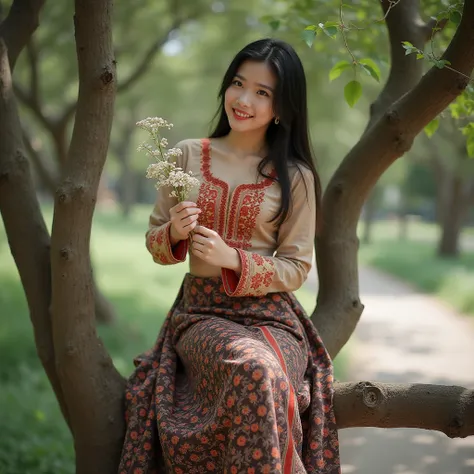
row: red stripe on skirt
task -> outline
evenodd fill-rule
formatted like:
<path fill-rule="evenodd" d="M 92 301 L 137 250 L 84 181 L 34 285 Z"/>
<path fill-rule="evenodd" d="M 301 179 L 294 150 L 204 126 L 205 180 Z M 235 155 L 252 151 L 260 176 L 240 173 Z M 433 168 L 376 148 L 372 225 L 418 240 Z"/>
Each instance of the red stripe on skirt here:
<path fill-rule="evenodd" d="M 294 443 L 292 431 L 295 413 L 295 402 L 296 398 L 292 384 L 288 376 L 286 364 L 278 344 L 268 328 L 264 326 L 260 328 L 265 338 L 269 343 L 277 355 L 284 373 L 288 378 L 289 390 L 288 415 L 288 448 L 283 463 L 283 474 L 291 474 L 292 470 L 292 465 L 294 450 Z"/>

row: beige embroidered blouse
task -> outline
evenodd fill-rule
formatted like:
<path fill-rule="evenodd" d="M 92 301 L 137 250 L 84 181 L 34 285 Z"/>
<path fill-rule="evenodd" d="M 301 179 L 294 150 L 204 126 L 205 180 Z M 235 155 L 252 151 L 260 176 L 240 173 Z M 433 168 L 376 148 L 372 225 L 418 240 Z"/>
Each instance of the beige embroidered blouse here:
<path fill-rule="evenodd" d="M 201 183 L 199 188 L 192 191 L 188 200 L 195 202 L 202 211 L 198 220 L 199 225 L 215 230 L 230 247 L 236 248 L 240 255 L 242 268 L 240 275 L 229 269 L 213 267 L 189 252 L 190 258 L 190 273 L 199 276 L 222 276 L 225 292 L 231 296 L 263 295 L 270 292 L 295 291 L 305 282 L 312 263 L 315 228 L 315 199 L 313 175 L 307 167 L 300 166 L 300 173 L 295 165 L 290 166 L 290 174 L 293 205 L 291 214 L 279 228 L 271 220 L 279 209 L 281 194 L 278 182 L 257 175 L 257 163 L 245 166 L 240 165 L 212 139 L 189 139 L 176 144 L 184 152 L 176 164 L 186 171 L 192 171 Z M 185 261 L 188 250 L 188 241 L 181 241 L 172 248 L 169 235 L 170 223 L 169 209 L 178 203 L 176 199 L 169 197 L 170 189 L 160 188 L 146 234 L 146 245 L 155 262 L 164 265 L 174 264 Z M 269 172 L 274 175 L 274 170 L 270 168 Z"/>

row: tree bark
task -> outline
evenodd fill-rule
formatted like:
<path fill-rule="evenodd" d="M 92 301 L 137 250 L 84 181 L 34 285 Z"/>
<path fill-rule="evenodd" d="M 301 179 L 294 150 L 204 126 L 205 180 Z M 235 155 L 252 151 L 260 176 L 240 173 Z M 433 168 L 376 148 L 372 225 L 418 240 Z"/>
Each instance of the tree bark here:
<path fill-rule="evenodd" d="M 377 192 L 376 188 L 374 188 L 365 203 L 364 214 L 364 223 L 363 230 L 362 241 L 365 245 L 372 243 L 372 231 L 374 219 L 377 208 L 377 198 L 376 194 Z"/>
<path fill-rule="evenodd" d="M 106 158 L 113 116 L 116 86 L 116 72 L 112 41 L 112 0 L 76 0 L 74 21 L 79 75 L 79 92 L 75 123 L 68 158 L 65 164 L 61 183 L 56 194 L 51 244 L 53 342 L 56 352 L 57 369 L 69 410 L 76 451 L 76 473 L 81 474 L 102 474 L 116 471 L 124 432 L 123 407 L 124 380 L 116 370 L 95 329 L 94 302 L 94 285 L 89 255 L 92 220 L 100 177 Z"/>
<path fill-rule="evenodd" d="M 366 382 L 357 383 L 336 383 L 335 388 L 335 414 L 337 421 L 338 429 L 357 427 L 406 428 L 421 428 L 439 431 L 444 433 L 450 438 L 474 436 L 474 391 L 458 386 L 443 386 L 427 384 L 386 384 Z"/>
<path fill-rule="evenodd" d="M 54 391 L 65 419 L 69 424 L 69 418 L 63 392 L 55 368 L 55 357 L 51 331 L 51 321 L 49 312 L 51 289 L 49 256 L 50 240 L 34 189 L 28 163 L 22 145 L 22 132 L 13 90 L 10 64 L 14 66 L 16 57 L 21 51 L 34 31 L 37 24 L 34 20 L 38 15 L 44 1 L 31 2 L 21 16 L 21 7 L 26 4 L 18 0 L 13 4 L 10 14 L 5 21 L 14 29 L 11 11 L 16 19 L 16 34 L 11 36 L 8 46 L 3 35 L 4 25 L 0 25 L 0 209 L 12 255 L 18 269 L 28 304 L 30 316 L 33 325 L 36 349 Z M 8 55 L 11 50 L 14 57 L 9 60 Z M 30 14 L 33 19 L 25 18 Z"/>
<path fill-rule="evenodd" d="M 32 141 L 24 129 L 24 134 L 25 145 L 41 180 L 46 190 L 50 192 L 53 197 L 57 189 L 59 180 L 59 176 L 66 162 L 68 154 L 68 140 L 67 131 L 68 123 L 71 117 L 69 109 L 66 108 L 60 119 L 56 120 L 49 118 L 44 114 L 40 98 L 39 87 L 39 78 L 37 54 L 34 42 L 30 40 L 28 44 L 28 53 L 30 69 L 30 90 L 29 94 L 25 93 L 19 86 L 15 86 L 15 92 L 34 114 L 52 138 L 57 164 L 57 177 L 47 170 L 42 154 L 34 147 Z M 102 293 L 96 282 L 94 282 L 95 294 L 96 319 L 98 323 L 107 324 L 111 324 L 115 322 L 117 318 L 115 310 L 113 306 Z"/>
<path fill-rule="evenodd" d="M 392 66 L 390 77 L 396 76 L 398 83 L 405 86 L 405 94 L 398 98 L 366 132 L 345 158 L 331 179 L 323 198 L 324 225 L 321 234 L 316 240 L 319 281 L 318 305 L 311 316 L 330 354 L 335 357 L 354 331 L 363 310 L 359 297 L 357 254 L 358 244 L 356 230 L 362 206 L 368 194 L 383 172 L 399 157 L 409 150 L 420 131 L 466 88 L 474 65 L 474 1 L 465 1 L 461 23 L 442 58 L 449 61 L 452 69 L 432 67 L 415 86 L 407 79 L 414 76 L 411 72 L 414 67 L 421 74 L 421 66 L 416 65 L 416 58 L 402 54 L 401 42 L 407 40 L 421 49 L 426 39 L 426 27 L 419 26 L 419 1 L 398 3 L 386 18 L 392 45 Z M 398 95 L 403 92 L 398 87 Z"/>

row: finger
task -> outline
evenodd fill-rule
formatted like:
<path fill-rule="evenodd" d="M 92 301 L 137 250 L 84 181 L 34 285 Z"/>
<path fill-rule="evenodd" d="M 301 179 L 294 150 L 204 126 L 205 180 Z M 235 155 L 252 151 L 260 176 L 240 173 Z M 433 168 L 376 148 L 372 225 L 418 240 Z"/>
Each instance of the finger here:
<path fill-rule="evenodd" d="M 191 207 L 197 207 L 197 204 L 191 201 L 183 201 L 179 203 L 173 208 L 177 211 L 175 212 L 180 212 L 185 209 Z"/>
<path fill-rule="evenodd" d="M 210 237 L 214 236 L 214 231 L 203 226 L 199 225 L 197 225 L 195 231 L 200 234 L 201 234 L 206 237 Z"/>
<path fill-rule="evenodd" d="M 180 220 L 180 222 L 183 227 L 185 227 L 196 221 L 198 219 L 198 215 L 193 215 L 184 218 Z"/>
<path fill-rule="evenodd" d="M 190 215 L 196 215 L 201 213 L 201 209 L 200 209 L 196 207 L 188 207 L 181 210 L 182 211 L 177 211 L 176 208 L 171 208 L 170 211 L 170 215 L 173 215 L 182 218 L 182 217 L 186 217 Z"/>
<path fill-rule="evenodd" d="M 199 258 L 203 259 L 205 258 L 205 254 L 202 251 L 202 250 L 193 245 L 191 250 L 192 254 Z"/>
<path fill-rule="evenodd" d="M 196 233 L 194 233 L 193 236 L 193 242 L 198 243 L 204 245 L 208 242 L 208 239 L 200 234 Z"/>
<path fill-rule="evenodd" d="M 183 230 L 189 233 L 190 232 L 196 227 L 197 223 L 197 221 L 194 221 L 189 224 L 185 226 L 183 226 Z"/>
<path fill-rule="evenodd" d="M 186 208 L 176 213 L 180 217 L 186 217 L 192 215 L 197 215 L 201 213 L 201 209 L 194 207 L 189 207 L 191 208 Z"/>

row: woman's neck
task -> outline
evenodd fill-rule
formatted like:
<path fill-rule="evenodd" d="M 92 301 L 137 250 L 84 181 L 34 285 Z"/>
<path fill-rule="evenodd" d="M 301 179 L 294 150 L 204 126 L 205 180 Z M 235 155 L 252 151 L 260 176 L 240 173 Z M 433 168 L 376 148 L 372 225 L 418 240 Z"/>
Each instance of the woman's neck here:
<path fill-rule="evenodd" d="M 247 155 L 264 156 L 266 152 L 266 147 L 265 134 L 263 134 L 259 131 L 241 133 L 231 130 L 227 136 L 223 138 L 225 143 L 235 154 L 249 156 Z"/>

